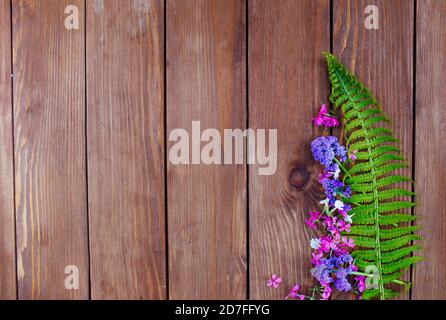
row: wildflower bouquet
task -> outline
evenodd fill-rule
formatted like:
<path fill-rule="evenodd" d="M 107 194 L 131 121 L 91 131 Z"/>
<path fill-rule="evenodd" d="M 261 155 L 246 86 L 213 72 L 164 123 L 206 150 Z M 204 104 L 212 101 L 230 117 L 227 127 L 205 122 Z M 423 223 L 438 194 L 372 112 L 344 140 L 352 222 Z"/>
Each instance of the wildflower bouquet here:
<path fill-rule="evenodd" d="M 379 124 L 388 121 L 379 104 L 369 91 L 331 54 L 325 53 L 332 90 L 330 100 L 336 108 L 341 108 L 346 146 L 341 145 L 336 137 L 330 135 L 327 130 L 340 124 L 328 111 L 324 104 L 313 121 L 314 125 L 324 129 L 323 135 L 315 139 L 311 144 L 311 149 L 314 159 L 324 167 L 318 179 L 325 192 L 325 199 L 320 202 L 322 210 L 310 212 L 305 222 L 310 229 L 321 228 L 324 235 L 310 240 L 310 245 L 313 250 L 311 260 L 312 266 L 311 273 L 318 282 L 309 296 L 299 293 L 299 285 L 294 285 L 286 299 L 315 299 L 318 295 L 324 300 L 328 299 L 334 289 L 343 292 L 354 292 L 363 299 L 379 298 L 384 299 L 396 296 L 400 293 L 391 289 L 392 284 L 409 286 L 400 279 L 405 270 L 420 259 L 412 253 L 420 248 L 416 245 L 412 245 L 412 241 L 421 239 L 414 234 L 417 226 L 407 225 L 416 218 L 401 211 L 414 206 L 414 202 L 400 200 L 415 195 L 412 191 L 405 189 L 396 184 L 412 180 L 394 172 L 407 166 L 391 131 Z M 281 280 L 276 274 L 268 282 L 268 286 L 277 287 Z"/>

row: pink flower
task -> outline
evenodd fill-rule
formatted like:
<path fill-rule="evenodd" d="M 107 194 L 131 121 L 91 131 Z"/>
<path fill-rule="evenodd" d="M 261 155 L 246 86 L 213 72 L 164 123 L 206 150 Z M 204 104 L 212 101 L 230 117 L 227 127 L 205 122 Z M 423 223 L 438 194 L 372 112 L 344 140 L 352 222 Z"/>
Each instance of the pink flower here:
<path fill-rule="evenodd" d="M 335 118 L 331 117 L 326 117 L 326 119 L 324 121 L 324 126 L 327 127 L 336 127 L 340 124 L 339 123 Z"/>
<path fill-rule="evenodd" d="M 339 125 L 339 122 L 333 117 L 328 114 L 326 105 L 322 105 L 320 110 L 317 115 L 313 120 L 314 127 L 315 126 L 323 126 L 327 128 L 330 127 L 334 127 Z"/>
<path fill-rule="evenodd" d="M 349 155 L 349 159 L 352 161 L 354 161 L 358 158 L 356 156 L 357 150 L 352 150 L 354 151 L 351 151 Z"/>
<path fill-rule="evenodd" d="M 317 220 L 320 216 L 321 215 L 320 212 L 316 211 L 311 211 L 313 212 L 309 212 L 310 218 L 315 219 L 313 220 Z"/>
<path fill-rule="evenodd" d="M 365 276 L 358 276 L 354 278 L 356 280 L 358 288 L 358 290 L 361 294 L 366 288 L 365 283 Z"/>
<path fill-rule="evenodd" d="M 305 220 L 305 224 L 311 229 L 315 229 L 316 227 L 316 225 L 314 223 L 315 221 L 309 218 Z"/>
<path fill-rule="evenodd" d="M 330 286 L 329 285 L 325 285 L 324 288 L 322 295 L 322 300 L 328 300 L 329 296 L 330 297 L 332 290 Z"/>
<path fill-rule="evenodd" d="M 282 279 L 275 274 L 273 274 L 269 280 L 267 282 L 267 286 L 275 288 L 278 288 L 280 284 L 282 281 Z"/>
<path fill-rule="evenodd" d="M 337 225 L 340 232 L 344 231 L 346 232 L 350 232 L 350 229 L 351 225 L 346 223 L 345 221 L 341 220 L 340 220 Z"/>
<path fill-rule="evenodd" d="M 337 229 L 333 227 L 329 229 L 329 232 L 334 236 L 338 236 L 339 234 L 339 233 L 338 229 Z"/>
<path fill-rule="evenodd" d="M 328 253 L 330 251 L 331 241 L 329 238 L 325 237 L 324 237 L 322 238 L 321 239 L 320 248 L 323 252 Z"/>
<path fill-rule="evenodd" d="M 298 286 L 297 284 L 293 286 L 290 290 L 288 294 L 285 298 L 286 299 L 296 299 L 298 296 L 299 284 Z"/>
<path fill-rule="evenodd" d="M 312 253 L 312 256 L 311 263 L 316 266 L 320 264 L 321 262 L 321 261 L 323 254 L 320 250 L 316 250 L 318 251 Z"/>
<path fill-rule="evenodd" d="M 350 248 L 352 248 L 356 245 L 354 245 L 354 240 L 352 238 L 348 238 L 344 236 L 343 238 L 342 236 L 342 243 L 346 246 Z"/>
<path fill-rule="evenodd" d="M 334 236 L 333 237 L 333 242 L 334 244 L 338 244 L 341 240 L 341 236 L 338 234 Z"/>
<path fill-rule="evenodd" d="M 320 250 L 316 250 L 318 251 L 312 253 L 312 256 L 311 263 L 316 266 L 322 263 L 321 262 L 321 261 L 323 254 Z"/>
<path fill-rule="evenodd" d="M 337 244 L 339 241 L 339 235 L 335 235 L 333 238 L 329 237 L 321 237 L 320 240 L 320 248 L 323 252 L 327 253 L 331 250 L 329 249 L 336 249 L 337 245 Z"/>
<path fill-rule="evenodd" d="M 322 219 L 322 223 L 326 228 L 326 229 L 330 231 L 331 229 L 336 227 L 337 218 L 335 217 L 328 216 L 324 216 L 323 221 Z"/>
<path fill-rule="evenodd" d="M 309 212 L 309 218 L 305 220 L 305 222 L 309 228 L 314 229 L 316 228 L 315 222 L 319 219 L 320 215 L 320 212 L 314 211 L 316 212 Z"/>

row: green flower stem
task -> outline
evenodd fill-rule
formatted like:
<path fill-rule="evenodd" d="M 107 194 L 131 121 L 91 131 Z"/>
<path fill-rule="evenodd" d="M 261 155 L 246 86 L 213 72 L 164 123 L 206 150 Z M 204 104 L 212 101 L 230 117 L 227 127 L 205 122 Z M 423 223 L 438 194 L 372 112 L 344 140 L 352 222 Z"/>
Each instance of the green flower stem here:
<path fill-rule="evenodd" d="M 375 276 L 373 274 L 369 274 L 361 272 L 351 272 L 350 274 L 362 276 L 371 277 Z"/>
<path fill-rule="evenodd" d="M 334 160 L 339 166 L 340 168 L 343 172 L 345 174 L 344 179 L 349 176 L 351 175 L 348 172 L 348 171 L 336 157 L 335 156 Z"/>

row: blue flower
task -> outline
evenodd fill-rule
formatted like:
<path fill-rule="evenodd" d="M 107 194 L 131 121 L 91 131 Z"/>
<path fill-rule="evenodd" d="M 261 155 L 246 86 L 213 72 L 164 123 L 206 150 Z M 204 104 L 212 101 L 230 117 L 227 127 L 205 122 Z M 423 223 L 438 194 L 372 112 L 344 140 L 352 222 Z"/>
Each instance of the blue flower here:
<path fill-rule="evenodd" d="M 333 280 L 330 275 L 330 271 L 327 269 L 325 269 L 322 273 L 320 279 L 317 280 L 320 282 L 322 282 L 328 284 L 332 282 Z"/>
<path fill-rule="evenodd" d="M 338 268 L 340 269 L 337 269 L 335 273 L 337 279 L 338 278 L 343 278 L 347 277 L 348 273 L 347 275 L 347 270 L 343 268 Z"/>
<path fill-rule="evenodd" d="M 353 259 L 350 254 L 344 254 L 340 256 L 339 255 L 339 259 L 343 262 L 341 263 L 345 263 L 352 264 L 350 263 L 354 260 Z"/>
<path fill-rule="evenodd" d="M 326 196 L 329 200 L 333 200 L 335 198 L 336 194 L 342 192 L 343 186 L 344 186 L 343 182 L 326 178 L 325 178 L 321 180 L 321 183 L 324 189 Z"/>
<path fill-rule="evenodd" d="M 334 285 L 336 289 L 340 291 L 347 292 L 351 290 L 352 289 L 351 285 L 345 277 L 338 277 L 340 278 L 336 278 L 335 282 L 334 280 Z"/>
<path fill-rule="evenodd" d="M 347 157 L 347 152 L 344 146 L 339 145 L 338 139 L 333 136 L 326 136 L 328 137 L 321 136 L 312 141 L 311 145 L 311 149 L 314 159 L 319 162 L 324 166 L 327 171 L 331 172 L 335 172 L 338 168 L 338 164 L 334 160 L 335 157 L 339 157 L 339 160 L 342 162 L 346 161 Z"/>
<path fill-rule="evenodd" d="M 343 193 L 344 197 L 349 198 L 351 198 L 351 190 L 350 186 L 346 186 Z"/>

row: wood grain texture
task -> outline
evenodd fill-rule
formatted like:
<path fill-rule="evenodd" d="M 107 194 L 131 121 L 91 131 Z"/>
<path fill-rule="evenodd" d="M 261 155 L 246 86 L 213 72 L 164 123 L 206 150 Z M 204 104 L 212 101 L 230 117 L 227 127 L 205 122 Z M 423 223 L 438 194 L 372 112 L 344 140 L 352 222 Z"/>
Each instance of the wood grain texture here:
<path fill-rule="evenodd" d="M 171 299 L 242 299 L 246 297 L 246 165 L 175 165 L 168 163 L 169 289 Z M 196 120 L 201 121 L 201 129 L 216 128 L 222 135 L 224 129 L 246 128 L 246 55 L 245 2 L 237 0 L 167 0 L 167 133 L 176 128 L 184 128 L 191 133 L 191 121 Z"/>
<path fill-rule="evenodd" d="M 13 37 L 15 174 L 16 189 L 15 200 L 17 220 L 17 264 L 19 299 L 87 299 L 89 290 L 88 275 L 88 250 L 86 196 L 85 140 L 84 69 L 84 33 L 82 19 L 79 30 L 67 30 L 64 26 L 65 15 L 64 10 L 67 5 L 76 5 L 81 15 L 84 11 L 83 0 L 49 0 L 43 1 L 13 0 Z M 64 272 L 67 265 L 76 265 L 79 270 L 79 290 L 66 290 L 64 283 L 67 276 Z"/>
<path fill-rule="evenodd" d="M 390 1 L 380 0 L 372 2 L 379 9 L 379 30 L 369 30 L 365 28 L 364 23 L 366 16 L 364 10 L 370 3 L 365 0 L 335 0 L 333 4 L 334 25 L 333 36 L 333 51 L 357 78 L 368 87 L 382 105 L 384 111 L 390 118 L 395 136 L 400 140 L 400 146 L 410 167 L 397 173 L 412 177 L 413 129 L 413 29 L 414 8 L 413 1 L 403 0 L 394 0 Z M 400 299 L 409 299 L 409 292 L 402 292 Z M 407 272 L 405 279 L 410 282 L 410 272 Z M 403 185 L 411 191 L 411 183 Z M 400 286 L 394 289 L 402 289 Z"/>
<path fill-rule="evenodd" d="M 309 270 L 311 254 L 309 243 L 311 236 L 304 222 L 309 210 L 317 208 L 317 202 L 323 198 L 317 178 L 319 170 L 312 160 L 309 144 L 318 132 L 313 128 L 311 120 L 321 104 L 327 102 L 328 88 L 326 69 L 321 51 L 330 49 L 330 2 L 323 0 L 304 0 L 300 1 L 288 0 L 273 1 L 251 0 L 249 4 L 249 57 L 249 127 L 255 129 L 278 129 L 278 163 L 277 172 L 270 176 L 258 176 L 258 165 L 250 166 L 249 174 L 250 232 L 250 299 L 283 299 L 292 285 L 299 283 L 305 290 L 314 284 Z M 266 287 L 266 281 L 272 273 L 277 273 L 285 280 L 279 291 Z"/>
<path fill-rule="evenodd" d="M 12 117 L 12 106 L 11 91 L 12 87 L 11 52 L 11 33 L 10 4 L 10 0 L 0 0 L 0 109 L 0 300 L 10 300 L 16 298 L 15 232 L 14 205 L 13 157 L 13 140 Z"/>
<path fill-rule="evenodd" d="M 446 261 L 446 217 L 445 213 L 446 201 L 444 194 L 446 187 L 446 172 L 444 168 L 444 160 L 446 156 L 446 150 L 443 146 L 446 118 L 446 111 L 444 106 L 446 99 L 445 85 L 446 81 L 446 1 L 430 0 L 428 1 L 417 1 L 416 33 L 417 31 L 416 54 L 416 137 L 415 153 L 416 159 L 415 178 L 417 195 L 416 200 L 418 206 L 415 211 L 420 218 L 419 222 L 421 228 L 420 234 L 423 238 L 421 244 L 423 248 L 421 255 L 425 258 L 414 267 L 412 299 L 446 299 L 446 275 L 445 271 Z"/>
<path fill-rule="evenodd" d="M 137 0 L 127 1 L 89 0 L 87 4 L 87 105 L 88 172 L 91 264 L 91 299 L 162 299 L 166 297 L 165 252 L 164 169 L 164 91 L 163 0 Z"/>

